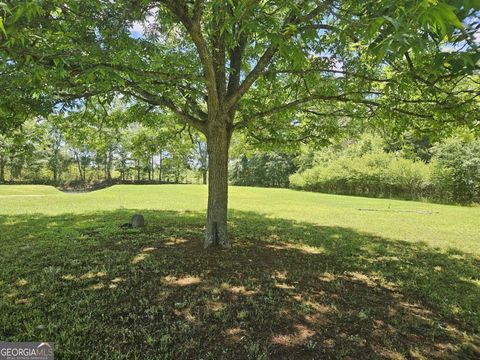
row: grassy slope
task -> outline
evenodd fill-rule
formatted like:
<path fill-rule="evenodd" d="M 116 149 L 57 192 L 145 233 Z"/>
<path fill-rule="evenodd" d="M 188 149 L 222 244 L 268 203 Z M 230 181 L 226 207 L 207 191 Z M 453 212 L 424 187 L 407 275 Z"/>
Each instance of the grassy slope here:
<path fill-rule="evenodd" d="M 5 196 L 19 193 L 15 187 L 0 187 L 0 339 L 14 341 L 39 340 L 56 341 L 58 358 L 152 358 L 257 359 L 390 358 L 448 358 L 475 359 L 480 356 L 480 234 L 480 209 L 437 205 L 423 203 L 326 195 L 275 189 L 231 188 L 230 225 L 234 248 L 227 252 L 205 252 L 201 248 L 205 215 L 206 188 L 202 186 L 118 186 L 89 194 L 62 194 L 51 188 L 52 195 L 34 196 Z M 148 222 L 145 229 L 120 230 L 118 225 L 127 221 L 134 209 L 142 209 Z M 377 209 L 382 211 L 358 211 L 359 208 Z"/>
<path fill-rule="evenodd" d="M 61 193 L 60 191 L 55 188 L 51 186 L 43 185 L 0 185 L 0 197 L 9 196 L 34 196 L 53 195 L 57 195 Z"/>

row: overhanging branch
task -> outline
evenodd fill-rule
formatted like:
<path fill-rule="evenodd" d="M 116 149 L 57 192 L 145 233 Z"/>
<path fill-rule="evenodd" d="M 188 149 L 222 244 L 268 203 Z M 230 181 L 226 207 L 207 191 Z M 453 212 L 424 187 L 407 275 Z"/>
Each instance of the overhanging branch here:
<path fill-rule="evenodd" d="M 273 58 L 278 51 L 279 47 L 277 44 L 271 44 L 265 51 L 252 70 L 234 93 L 229 95 L 226 100 L 226 104 L 227 110 L 231 110 L 251 87 L 255 82 L 264 72 L 267 67 L 271 62 Z M 301 17 L 297 17 L 292 12 L 284 20 L 282 27 L 282 31 L 290 25 L 298 25 L 310 21 L 320 14 L 323 9 L 333 1 L 328 1 L 319 5 L 307 14 Z M 289 37 L 294 36 L 293 32 Z"/>
<path fill-rule="evenodd" d="M 137 84 L 132 81 L 128 81 L 128 85 L 130 86 L 133 91 L 123 91 L 127 94 L 151 104 L 159 106 L 163 106 L 169 109 L 178 116 L 184 121 L 203 133 L 207 132 L 205 122 L 197 118 L 178 107 L 173 100 L 163 96 L 159 95 L 152 94 L 141 87 Z"/>
<path fill-rule="evenodd" d="M 246 127 L 251 121 L 258 118 L 267 117 L 292 108 L 315 101 L 326 101 L 350 103 L 361 104 L 368 106 L 379 108 L 384 106 L 383 104 L 377 101 L 363 98 L 352 98 L 352 96 L 361 94 L 363 93 L 348 93 L 336 95 L 322 95 L 316 94 L 273 107 L 264 111 L 258 112 L 251 115 L 234 124 L 234 128 L 237 129 Z M 424 114 L 398 107 L 390 107 L 389 110 L 395 112 L 415 117 L 427 119 L 433 119 L 433 114 Z"/>

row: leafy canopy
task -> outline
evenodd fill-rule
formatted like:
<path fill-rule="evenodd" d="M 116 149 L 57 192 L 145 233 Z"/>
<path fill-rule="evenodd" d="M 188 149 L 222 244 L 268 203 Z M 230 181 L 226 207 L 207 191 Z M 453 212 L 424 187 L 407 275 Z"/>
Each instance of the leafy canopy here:
<path fill-rule="evenodd" d="M 100 97 L 106 102 L 120 96 L 128 104 L 140 101 L 176 114 L 179 121 L 204 132 L 213 106 L 218 104 L 232 116 L 231 128 L 246 131 L 256 142 L 277 141 L 284 143 L 311 140 L 326 141 L 333 134 L 359 123 L 351 119 L 386 122 L 395 129 L 414 127 L 420 131 L 442 128 L 447 124 L 476 124 L 474 114 L 478 107 L 479 84 L 478 69 L 478 36 L 480 0 L 327 1 L 255 0 L 168 1 L 28 0 L 0 2 L 0 32 L 1 88 L 0 113 L 3 129 L 21 121 L 21 113 L 47 113 L 62 107 L 69 110 L 84 106 L 88 97 Z"/>

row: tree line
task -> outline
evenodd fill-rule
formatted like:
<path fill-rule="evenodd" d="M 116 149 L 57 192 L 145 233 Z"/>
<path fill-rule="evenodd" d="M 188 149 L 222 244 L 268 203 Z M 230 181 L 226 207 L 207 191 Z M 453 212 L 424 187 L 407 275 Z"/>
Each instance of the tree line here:
<path fill-rule="evenodd" d="M 435 140 L 425 136 L 413 136 L 407 133 L 393 139 L 379 134 L 370 127 L 346 138 L 332 139 L 329 145 L 310 144 L 282 147 L 251 144 L 239 137 L 235 137 L 229 167 L 229 183 L 239 186 L 279 187 L 339 194 L 436 201 L 451 203 L 480 203 L 480 139 L 477 133 L 461 127 L 448 137 Z M 39 117 L 26 121 L 21 128 L 0 136 L 0 183 L 39 183 L 67 187 L 79 187 L 118 183 L 207 183 L 208 165 L 207 146 L 202 138 L 181 128 L 172 133 L 167 127 L 168 115 L 161 121 L 152 121 L 134 109 L 116 109 L 105 114 L 83 114 L 85 123 L 78 127 L 72 126 L 71 116 L 53 115 L 47 118 Z M 139 122 L 123 122 L 117 118 L 139 116 Z"/>
<path fill-rule="evenodd" d="M 195 182 L 206 183 L 207 163 L 205 142 L 197 134 L 188 136 L 180 131 L 173 133 L 160 127 L 153 127 L 139 123 L 131 123 L 124 125 L 107 117 L 99 121 L 88 119 L 80 126 L 72 126 L 73 118 L 56 115 L 45 118 L 41 117 L 28 120 L 19 129 L 0 135 L 0 183 L 15 182 L 41 183 L 67 187 L 82 187 L 103 182 L 109 183 L 118 182 L 147 182 L 168 183 Z"/>

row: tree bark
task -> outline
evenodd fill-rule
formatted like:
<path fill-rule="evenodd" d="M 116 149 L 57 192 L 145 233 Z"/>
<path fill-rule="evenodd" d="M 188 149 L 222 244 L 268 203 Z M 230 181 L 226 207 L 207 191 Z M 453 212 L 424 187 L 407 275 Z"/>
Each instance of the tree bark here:
<path fill-rule="evenodd" d="M 84 181 L 84 175 L 83 177 L 81 162 L 80 157 L 76 152 L 74 153 L 77 166 L 79 174 L 80 180 Z"/>
<path fill-rule="evenodd" d="M 225 248 L 230 248 L 231 244 L 228 237 L 227 228 L 228 192 L 228 155 L 231 133 L 229 129 L 227 117 L 222 117 L 211 122 L 210 121 L 207 139 L 208 161 L 209 166 L 208 177 L 208 197 L 207 226 L 204 248 L 215 246 L 219 246 Z"/>
<path fill-rule="evenodd" d="M 149 182 L 151 179 L 151 163 L 150 159 L 148 159 L 147 167 L 148 177 Z"/>
<path fill-rule="evenodd" d="M 2 154 L 0 154 L 0 183 L 4 183 L 5 181 L 5 165 L 4 158 Z"/>
<path fill-rule="evenodd" d="M 107 152 L 106 161 L 106 180 L 109 182 L 111 182 L 112 178 L 111 172 L 112 162 L 112 155 L 111 151 L 109 151 Z"/>
<path fill-rule="evenodd" d="M 58 175 L 59 163 L 58 156 L 59 158 L 58 150 L 56 149 L 54 149 L 53 159 L 52 170 L 53 176 L 53 180 L 55 184 L 58 183 Z"/>
<path fill-rule="evenodd" d="M 82 165 L 82 177 L 83 183 L 86 183 L 86 165 Z"/>
<path fill-rule="evenodd" d="M 154 167 L 154 154 L 152 154 L 150 158 L 150 166 L 149 164 L 151 171 L 150 169 L 151 173 L 151 178 L 152 179 L 149 179 L 153 181 L 155 176 Z"/>
<path fill-rule="evenodd" d="M 160 156 L 159 161 L 159 183 L 162 183 L 162 174 L 163 158 L 163 150 L 162 150 L 159 155 Z"/>

